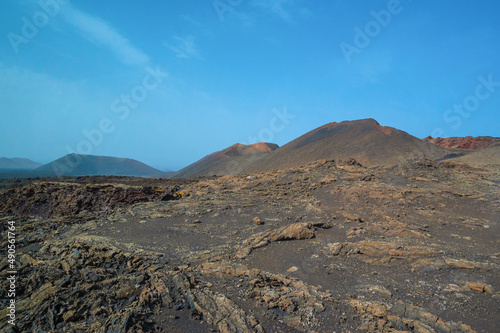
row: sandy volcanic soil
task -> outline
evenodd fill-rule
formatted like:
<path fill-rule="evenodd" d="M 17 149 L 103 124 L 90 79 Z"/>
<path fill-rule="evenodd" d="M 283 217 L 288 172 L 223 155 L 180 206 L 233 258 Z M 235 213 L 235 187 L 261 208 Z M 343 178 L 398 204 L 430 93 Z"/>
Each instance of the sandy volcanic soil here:
<path fill-rule="evenodd" d="M 299 168 L 246 176 L 229 176 L 191 180 L 145 180 L 115 177 L 104 177 L 4 183 L 0 191 L 2 224 L 1 272 L 4 282 L 7 274 L 7 220 L 16 222 L 18 272 L 16 329 L 8 325 L 4 298 L 2 304 L 0 327 L 15 331 L 76 332 L 386 332 L 496 332 L 500 326 L 500 173 L 498 168 L 475 169 L 462 165 L 421 161 L 393 167 L 366 168 L 352 161 L 322 161 Z"/>

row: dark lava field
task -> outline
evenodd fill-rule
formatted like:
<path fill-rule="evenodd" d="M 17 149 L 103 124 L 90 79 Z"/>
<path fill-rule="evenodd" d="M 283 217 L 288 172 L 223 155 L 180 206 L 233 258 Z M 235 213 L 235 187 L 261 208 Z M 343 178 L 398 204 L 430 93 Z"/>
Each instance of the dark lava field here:
<path fill-rule="evenodd" d="M 9 325 L 8 298 L 1 298 L 1 332 L 87 332 L 464 332 L 498 332 L 500 323 L 500 169 L 493 167 L 474 168 L 462 163 L 421 160 L 383 167 L 364 167 L 354 160 L 323 160 L 299 167 L 253 174 L 185 179 L 149 179 L 125 177 L 92 177 L 4 180 L 0 183 L 1 253 L 0 269 L 3 282 L 9 277 L 8 228 L 14 224 L 16 241 L 16 326 Z M 2 295 L 6 295 L 8 284 L 2 282 Z"/>

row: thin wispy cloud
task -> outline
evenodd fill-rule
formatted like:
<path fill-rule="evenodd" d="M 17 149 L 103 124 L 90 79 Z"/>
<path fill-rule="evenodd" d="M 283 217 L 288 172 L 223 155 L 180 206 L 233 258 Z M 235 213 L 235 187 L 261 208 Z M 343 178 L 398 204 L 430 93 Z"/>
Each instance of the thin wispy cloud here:
<path fill-rule="evenodd" d="M 167 47 L 175 53 L 176 57 L 181 58 L 187 59 L 194 58 L 201 58 L 198 50 L 195 44 L 193 36 L 187 36 L 183 37 L 177 36 L 173 36 L 173 43 L 165 43 L 166 48 Z"/>
<path fill-rule="evenodd" d="M 76 28 L 85 38 L 98 45 L 109 48 L 115 55 L 119 61 L 128 66 L 145 66 L 150 60 L 149 56 L 139 49 L 133 46 L 129 40 L 123 36 L 112 26 L 109 23 L 98 17 L 90 15 L 68 4 L 62 12 L 62 16 L 66 22 Z"/>

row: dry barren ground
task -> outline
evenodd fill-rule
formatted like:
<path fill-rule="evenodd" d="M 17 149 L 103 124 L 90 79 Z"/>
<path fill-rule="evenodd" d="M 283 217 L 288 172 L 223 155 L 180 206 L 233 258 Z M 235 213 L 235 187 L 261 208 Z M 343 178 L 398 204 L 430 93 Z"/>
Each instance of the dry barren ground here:
<path fill-rule="evenodd" d="M 476 169 L 458 164 L 422 161 L 391 167 L 367 168 L 351 161 L 322 161 L 298 168 L 252 175 L 184 180 L 161 180 L 112 177 L 73 178 L 58 180 L 4 181 L 0 189 L 2 302 L 0 328 L 14 332 L 392 332 L 496 332 L 500 326 L 500 173 L 498 168 Z M 7 221 L 15 221 L 17 242 L 16 327 L 7 323 Z"/>

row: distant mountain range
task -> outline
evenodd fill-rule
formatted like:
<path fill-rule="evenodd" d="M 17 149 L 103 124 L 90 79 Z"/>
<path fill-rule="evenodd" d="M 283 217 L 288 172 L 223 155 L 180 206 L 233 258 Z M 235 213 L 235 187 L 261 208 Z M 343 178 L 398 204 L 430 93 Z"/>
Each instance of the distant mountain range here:
<path fill-rule="evenodd" d="M 79 176 L 105 175 L 146 177 L 166 177 L 172 173 L 163 172 L 133 159 L 88 155 L 69 154 L 61 158 L 45 165 L 39 165 L 38 167 L 27 170 L 26 167 L 24 170 L 12 168 L 3 170 L 0 170 L 0 178 L 29 177 L 48 177 L 69 176 L 74 177 Z"/>
<path fill-rule="evenodd" d="M 309 132 L 281 147 L 264 143 L 256 144 L 270 148 L 261 150 L 255 149 L 255 145 L 248 146 L 236 145 L 207 156 L 201 160 L 181 170 L 175 177 L 188 177 L 243 173 L 252 173 L 278 169 L 297 167 L 322 159 L 348 159 L 353 158 L 365 166 L 384 165 L 391 165 L 419 158 L 440 159 L 453 153 L 453 151 L 419 139 L 395 128 L 381 126 L 375 119 L 364 119 L 362 120 L 337 122 L 327 124 Z M 245 154 L 235 152 L 248 152 Z"/>
<path fill-rule="evenodd" d="M 33 161 L 29 159 L 23 158 L 7 158 L 3 157 L 1 158 L 0 159 L 0 169 L 9 170 L 28 170 L 37 168 L 43 165 L 41 164 Z"/>
<path fill-rule="evenodd" d="M 287 167 L 298 167 L 322 159 L 348 159 L 353 158 L 365 166 L 392 165 L 420 158 L 439 159 L 451 153 L 447 149 L 423 141 L 403 131 L 390 127 L 383 127 L 373 119 L 363 119 L 363 120 L 336 122 L 330 123 L 313 130 L 290 142 L 274 152 L 249 166 L 247 171 L 252 172 Z"/>
<path fill-rule="evenodd" d="M 281 147 L 272 143 L 258 143 L 249 145 L 237 144 L 211 154 L 177 172 L 164 172 L 132 159 L 101 156 L 70 154 L 43 166 L 30 160 L 17 158 L 13 159 L 0 158 L 0 178 L 107 175 L 147 177 L 176 177 L 181 178 L 253 173 L 279 169 L 298 167 L 322 159 L 348 159 L 353 158 L 365 166 L 376 166 L 393 165 L 417 159 L 425 158 L 437 161 L 450 160 L 477 165 L 497 164 L 500 157 L 500 138 L 486 137 L 444 138 L 431 138 L 419 139 L 403 131 L 390 127 L 382 126 L 372 118 L 352 121 L 334 122 L 315 129 Z"/>
<path fill-rule="evenodd" d="M 45 174 L 51 174 L 55 176 L 73 176 L 96 175 L 136 176 L 143 177 L 162 176 L 163 172 L 138 161 L 133 159 L 102 156 L 86 155 L 69 154 L 57 160 L 36 169 L 35 171 Z"/>

